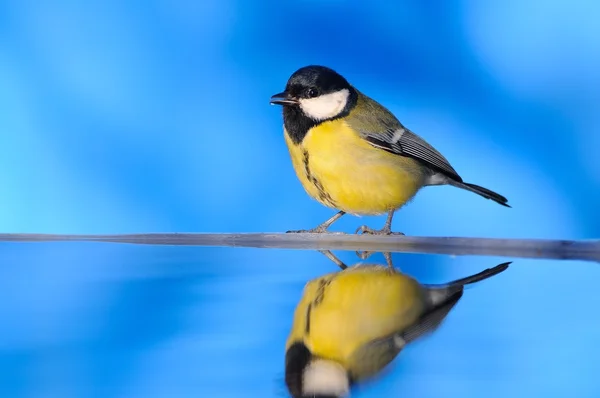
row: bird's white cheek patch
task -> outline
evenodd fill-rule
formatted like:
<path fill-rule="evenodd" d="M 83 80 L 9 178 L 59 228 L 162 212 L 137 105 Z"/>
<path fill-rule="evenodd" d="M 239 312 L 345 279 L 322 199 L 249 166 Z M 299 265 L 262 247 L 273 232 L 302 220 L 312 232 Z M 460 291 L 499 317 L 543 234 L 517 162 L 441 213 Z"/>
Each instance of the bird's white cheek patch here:
<path fill-rule="evenodd" d="M 335 117 L 341 113 L 346 106 L 349 95 L 349 89 L 343 89 L 336 92 L 323 95 L 315 98 L 303 99 L 300 100 L 300 106 L 305 115 L 317 121 L 324 120 Z"/>
<path fill-rule="evenodd" d="M 334 362 L 323 360 L 318 360 L 313 362 L 304 370 L 303 379 L 303 395 L 332 395 L 342 397 L 348 395 L 350 389 L 348 376 L 343 367 L 339 364 Z"/>

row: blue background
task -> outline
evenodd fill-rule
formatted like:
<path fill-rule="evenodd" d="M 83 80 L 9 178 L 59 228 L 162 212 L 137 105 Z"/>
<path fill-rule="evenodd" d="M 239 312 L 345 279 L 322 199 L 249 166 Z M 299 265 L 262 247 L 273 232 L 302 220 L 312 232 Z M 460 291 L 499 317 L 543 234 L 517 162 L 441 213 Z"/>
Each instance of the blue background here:
<path fill-rule="evenodd" d="M 578 239 L 600 237 L 598 206 L 600 195 L 600 66 L 598 4 L 590 0 L 563 1 L 511 0 L 500 2 L 406 0 L 395 2 L 190 0 L 110 1 L 98 2 L 0 2 L 0 229 L 5 232 L 87 233 L 165 232 L 262 232 L 314 227 L 334 213 L 308 198 L 293 173 L 283 139 L 280 108 L 269 106 L 269 96 L 282 90 L 289 75 L 301 66 L 317 63 L 333 67 L 364 92 L 390 108 L 402 122 L 441 151 L 466 181 L 481 184 L 510 198 L 511 210 L 449 186 L 426 188 L 396 216 L 394 228 L 411 235 Z M 89 244 L 0 244 L 0 397 L 101 397 L 284 396 L 283 352 L 292 312 L 306 280 L 336 269 L 319 253 L 252 249 L 208 249 Z M 469 290 L 439 332 L 407 349 L 382 377 L 357 389 L 355 397 L 395 395 L 487 397 L 524 396 L 600 396 L 597 378 L 599 322 L 596 266 L 577 262 L 518 260 L 508 272 Z M 395 255 L 396 265 L 423 282 L 442 282 L 490 267 L 504 259 L 494 258 Z M 384 217 L 345 217 L 334 228 L 350 232 L 363 223 L 379 228 Z M 357 261 L 352 253 L 341 253 L 346 262 Z"/>

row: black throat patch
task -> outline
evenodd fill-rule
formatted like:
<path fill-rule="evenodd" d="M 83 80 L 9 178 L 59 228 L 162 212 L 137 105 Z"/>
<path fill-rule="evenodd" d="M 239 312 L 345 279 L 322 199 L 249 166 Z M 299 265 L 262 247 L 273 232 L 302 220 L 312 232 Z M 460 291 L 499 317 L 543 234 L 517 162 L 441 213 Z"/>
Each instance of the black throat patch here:
<path fill-rule="evenodd" d="M 290 346 L 286 353 L 285 360 L 285 382 L 290 394 L 294 397 L 301 397 L 303 394 L 303 374 L 304 370 L 311 360 L 312 359 L 312 355 L 306 346 L 301 342 L 297 342 Z"/>
<path fill-rule="evenodd" d="M 284 126 L 290 138 L 295 145 L 297 145 L 302 142 L 310 129 L 316 126 L 320 123 L 311 118 L 305 116 L 299 106 L 283 106 L 283 116 Z"/>

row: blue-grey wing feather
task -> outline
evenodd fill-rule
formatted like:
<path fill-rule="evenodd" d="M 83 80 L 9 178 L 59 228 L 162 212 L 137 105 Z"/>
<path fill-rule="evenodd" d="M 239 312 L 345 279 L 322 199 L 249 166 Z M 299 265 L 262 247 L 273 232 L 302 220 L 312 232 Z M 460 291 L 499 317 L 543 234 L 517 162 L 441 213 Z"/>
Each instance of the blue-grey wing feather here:
<path fill-rule="evenodd" d="M 438 172 L 457 181 L 462 182 L 461 178 L 445 157 L 423 139 L 405 127 L 386 109 L 368 97 L 362 97 L 361 101 L 360 114 L 356 112 L 350 112 L 346 119 L 349 125 L 373 146 L 401 156 L 411 157 L 423 163 Z"/>

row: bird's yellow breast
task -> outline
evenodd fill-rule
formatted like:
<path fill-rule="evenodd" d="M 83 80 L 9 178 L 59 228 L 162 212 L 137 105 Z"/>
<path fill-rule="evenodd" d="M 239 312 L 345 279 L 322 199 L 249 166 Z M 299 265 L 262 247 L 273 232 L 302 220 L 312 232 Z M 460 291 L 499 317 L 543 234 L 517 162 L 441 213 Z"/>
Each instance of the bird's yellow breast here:
<path fill-rule="evenodd" d="M 350 268 L 340 272 L 327 275 L 309 282 L 305 288 L 303 296 L 295 311 L 293 326 L 288 340 L 287 347 L 298 341 L 302 341 L 315 356 L 337 361 L 349 370 L 354 365 L 348 362 L 357 348 L 373 340 L 388 336 L 401 330 L 414 323 L 422 312 L 424 307 L 424 294 L 419 284 L 412 278 L 384 267 L 363 266 Z"/>
<path fill-rule="evenodd" d="M 424 168 L 416 161 L 410 158 L 389 153 L 373 146 L 360 137 L 347 123 L 341 119 L 325 122 L 309 130 L 302 142 L 296 145 L 285 132 L 286 143 L 290 153 L 294 169 L 304 188 L 310 196 L 327 206 L 353 214 L 375 215 L 397 209 L 410 200 L 423 185 L 425 179 Z"/>

